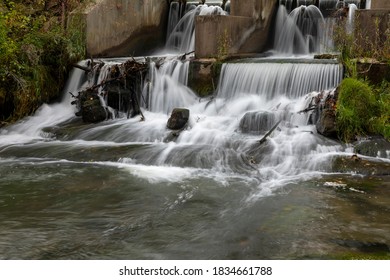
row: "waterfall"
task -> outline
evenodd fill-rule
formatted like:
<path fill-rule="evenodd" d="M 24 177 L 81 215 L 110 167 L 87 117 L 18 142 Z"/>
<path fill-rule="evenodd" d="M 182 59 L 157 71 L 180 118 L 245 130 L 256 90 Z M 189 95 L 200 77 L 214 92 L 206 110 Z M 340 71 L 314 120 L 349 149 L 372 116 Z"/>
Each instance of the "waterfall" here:
<path fill-rule="evenodd" d="M 166 50 L 177 53 L 188 53 L 194 51 L 195 47 L 195 17 L 199 15 L 225 15 L 227 14 L 221 7 L 217 6 L 200 5 L 193 9 L 192 6 L 180 20 L 170 33 L 166 43 Z M 168 21 L 171 22 L 171 20 Z"/>
<path fill-rule="evenodd" d="M 175 59 L 168 59 L 160 66 L 154 62 L 151 63 L 150 68 L 149 81 L 145 84 L 144 89 L 142 94 L 147 101 L 143 105 L 149 110 L 153 112 L 158 112 L 169 113 L 173 108 L 178 107 L 189 106 L 196 100 L 196 96 L 187 86 L 189 64 L 189 60 L 184 62 L 174 58 Z"/>
<path fill-rule="evenodd" d="M 176 2 L 172 2 L 170 6 L 169 16 L 168 20 L 167 33 L 167 40 L 171 34 L 181 18 L 182 18 L 183 10 L 182 3 Z"/>
<path fill-rule="evenodd" d="M 358 7 L 360 7 L 362 1 L 360 0 L 342 0 L 344 1 L 336 0 L 319 0 L 319 8 L 322 10 L 333 10 L 338 9 L 350 4 L 354 4 Z"/>
<path fill-rule="evenodd" d="M 351 4 L 347 7 L 349 7 L 348 17 L 347 24 L 346 28 L 348 33 L 351 34 L 353 33 L 354 27 L 354 21 L 355 13 L 358 8 L 355 4 Z"/>
<path fill-rule="evenodd" d="M 342 69 L 339 64 L 329 63 L 324 64 L 310 63 L 281 63 L 266 62 L 262 63 L 236 63 L 224 64 L 221 73 L 221 77 L 218 87 L 218 96 L 225 98 L 236 98 L 248 94 L 255 94 L 263 96 L 269 100 L 277 96 L 284 96 L 292 98 L 300 97 L 310 92 L 331 89 L 337 86 L 340 82 L 342 78 Z"/>
<path fill-rule="evenodd" d="M 0 131 L 1 139 L 2 144 L 10 143 L 11 144 L 21 143 L 38 139 L 43 139 L 49 136 L 42 132 L 43 128 L 56 125 L 74 117 L 75 111 L 74 107 L 70 105 L 73 96 L 77 96 L 77 92 L 82 87 L 87 85 L 86 76 L 84 71 L 74 68 L 71 72 L 66 85 L 63 91 L 63 96 L 60 102 L 51 104 L 43 104 L 34 115 L 25 118 L 14 125 Z M 86 60 L 78 63 L 86 67 Z"/>
<path fill-rule="evenodd" d="M 307 54 L 320 51 L 322 38 L 324 33 L 325 21 L 320 10 L 315 5 L 305 6 L 301 6 L 294 9 L 289 15 L 285 6 L 281 5 L 279 8 L 276 21 L 276 36 L 274 45 L 274 49 L 279 53 L 290 55 L 295 54 Z"/>

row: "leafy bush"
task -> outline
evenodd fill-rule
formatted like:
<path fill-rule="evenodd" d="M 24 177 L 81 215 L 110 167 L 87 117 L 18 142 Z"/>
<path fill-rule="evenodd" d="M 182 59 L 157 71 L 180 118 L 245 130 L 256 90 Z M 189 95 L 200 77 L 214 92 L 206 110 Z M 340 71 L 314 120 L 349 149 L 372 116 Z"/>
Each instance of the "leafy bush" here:
<path fill-rule="evenodd" d="M 381 106 L 371 88 L 367 83 L 351 78 L 345 78 L 342 82 L 339 88 L 339 92 L 337 104 L 336 119 L 336 123 L 340 139 L 349 142 L 353 140 L 358 136 L 365 136 L 365 135 L 378 132 L 378 121 L 381 117 Z"/>
<path fill-rule="evenodd" d="M 15 120 L 31 113 L 43 102 L 49 102 L 59 94 L 64 84 L 71 65 L 84 57 L 85 53 L 83 30 L 81 23 L 73 21 L 68 27 L 64 25 L 65 14 L 61 14 L 61 9 L 58 3 L 54 1 L 55 7 L 46 7 L 48 1 L 37 0 L 23 1 L 16 1 L 4 0 L 0 8 L 0 92 L 5 96 L 12 97 L 13 103 L 12 108 L 8 108 L 0 113 L 0 119 Z M 68 0 L 66 5 L 69 11 L 84 1 Z M 0 107 L 6 106 L 0 103 Z"/>
<path fill-rule="evenodd" d="M 381 86 L 375 89 L 376 94 L 378 101 L 380 116 L 374 119 L 374 130 L 378 133 L 383 135 L 386 139 L 390 141 L 390 83 L 385 81 L 384 81 Z"/>

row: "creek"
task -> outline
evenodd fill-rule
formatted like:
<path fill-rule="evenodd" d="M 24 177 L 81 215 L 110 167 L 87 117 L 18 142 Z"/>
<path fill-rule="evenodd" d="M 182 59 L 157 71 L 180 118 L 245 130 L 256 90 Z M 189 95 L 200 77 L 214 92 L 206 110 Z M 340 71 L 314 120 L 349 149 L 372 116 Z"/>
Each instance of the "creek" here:
<path fill-rule="evenodd" d="M 148 97 L 141 103 L 145 121 L 137 117 L 128 119 L 125 114 L 97 124 L 85 124 L 76 116 L 70 92 L 75 93 L 103 77 L 92 78 L 80 69 L 73 69 L 61 102 L 42 106 L 34 115 L 0 130 L 0 259 L 329 259 L 352 258 L 390 258 L 390 176 L 366 176 L 353 172 L 334 172 L 333 160 L 339 156 L 352 157 L 352 147 L 319 135 L 309 120 L 311 115 L 299 113 L 307 107 L 318 92 L 331 93 L 343 78 L 342 67 L 334 60 L 313 60 L 312 52 L 319 49 L 309 47 L 295 55 L 296 47 L 275 49 L 271 57 L 236 61 L 222 65 L 220 78 L 213 99 L 200 99 L 187 85 L 188 61 L 175 60 L 175 56 L 164 55 L 165 62 L 160 68 L 151 64 Z M 166 141 L 171 132 L 166 126 L 170 113 L 176 106 L 190 109 L 190 119 L 187 127 L 172 141 Z M 167 44 L 183 53 L 189 51 L 192 37 Z M 277 121 L 281 121 L 277 129 L 260 145 L 259 140 Z M 372 162 L 390 163 L 390 155 L 385 158 L 363 157 Z M 105 62 L 111 65 L 122 63 L 123 59 L 112 59 Z M 224 13 L 221 9 L 207 7 L 212 12 Z M 299 47 L 304 40 L 306 34 L 300 34 Z M 180 30 L 188 30 L 177 20 Z M 322 41 L 313 39 L 308 46 Z M 249 114 L 260 115 L 261 121 Z M 140 94 L 146 97 L 145 86 Z"/>

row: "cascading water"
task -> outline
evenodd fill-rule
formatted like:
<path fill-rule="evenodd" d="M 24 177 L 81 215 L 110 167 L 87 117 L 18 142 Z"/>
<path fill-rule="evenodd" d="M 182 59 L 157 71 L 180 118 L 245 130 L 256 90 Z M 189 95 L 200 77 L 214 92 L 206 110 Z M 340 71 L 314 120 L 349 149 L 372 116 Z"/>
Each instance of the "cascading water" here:
<path fill-rule="evenodd" d="M 334 61 L 291 58 L 293 48 L 287 58 L 251 59 L 223 65 L 214 98 L 199 99 L 187 86 L 189 62 L 169 57 L 151 58 L 149 75 L 144 82 L 140 98 L 145 119 L 120 117 L 95 124 L 85 124 L 75 117 L 70 94 L 105 80 L 110 69 L 124 60 L 106 60 L 98 75 L 88 77 L 81 69 L 75 69 L 64 92 L 66 96 L 59 104 L 45 105 L 33 116 L 0 131 L 0 257 L 8 259 L 182 259 L 260 259 L 325 258 L 354 253 L 360 248 L 373 250 L 371 244 L 389 244 L 388 230 L 389 220 L 387 208 L 389 193 L 383 178 L 370 177 L 368 195 L 359 175 L 334 172 L 332 160 L 341 155 L 351 158 L 351 149 L 318 134 L 309 113 L 304 112 L 320 95 L 323 103 L 342 79 L 342 68 Z M 169 114 L 173 107 L 187 107 L 190 111 L 189 124 L 181 131 L 169 131 L 166 126 Z M 264 141 L 260 141 L 275 125 L 279 126 Z M 371 213 L 368 218 L 360 214 L 362 207 Z M 352 240 L 344 246 L 345 235 Z M 390 159 L 374 159 L 388 164 Z M 346 220 L 353 222 L 353 227 L 346 225 Z"/>
<path fill-rule="evenodd" d="M 227 14 L 222 8 L 218 6 L 199 5 L 194 8 L 189 9 L 186 14 L 182 17 L 176 26 L 170 34 L 166 44 L 166 50 L 181 53 L 186 53 L 193 52 L 195 48 L 195 17 L 199 15 L 212 15 L 210 14 L 226 15 Z"/>
<path fill-rule="evenodd" d="M 218 88 L 218 95 L 228 99 L 236 97 L 242 94 L 250 94 L 255 93 L 262 96 L 267 99 L 270 100 L 278 96 L 284 96 L 288 98 L 295 98 L 300 97 L 312 91 L 319 91 L 336 87 L 341 80 L 342 72 L 340 65 L 333 63 L 322 64 L 318 63 L 299 63 L 301 61 L 285 60 L 282 62 L 262 62 L 260 65 L 255 63 L 243 63 L 225 64 L 222 69 L 221 74 L 221 79 Z M 226 75 L 234 75 L 227 78 Z"/>
<path fill-rule="evenodd" d="M 353 34 L 352 33 L 354 29 L 354 24 L 355 12 L 358 8 L 355 4 L 351 4 L 347 7 L 349 8 L 348 15 L 348 20 L 346 29 L 349 34 Z"/>
<path fill-rule="evenodd" d="M 301 54 L 308 54 L 318 52 L 327 47 L 320 45 L 327 41 L 323 39 L 326 33 L 325 25 L 325 21 L 320 10 L 315 5 L 305 6 L 301 6 L 294 9 L 289 15 L 285 6 L 281 5 L 279 8 L 276 21 L 276 35 L 274 44 L 274 48 L 276 52 L 286 55 Z"/>
<path fill-rule="evenodd" d="M 58 103 L 50 105 L 45 104 L 39 108 L 37 112 L 32 116 L 26 118 L 12 126 L 11 129 L 5 129 L 0 132 L 1 144 L 5 145 L 43 140 L 50 135 L 48 135 L 41 130 L 48 126 L 54 126 L 68 120 L 74 116 L 75 111 L 73 107 L 69 105 L 71 101 L 71 95 L 68 93 L 76 94 L 79 89 L 85 85 L 87 79 L 84 72 L 82 70 L 75 68 L 70 74 L 67 84 L 64 89 L 64 95 L 61 101 Z M 81 62 L 84 67 L 86 62 Z"/>
<path fill-rule="evenodd" d="M 150 83 L 146 84 L 143 92 L 143 96 L 146 96 L 147 101 L 146 108 L 153 112 L 157 112 L 170 113 L 174 107 L 179 107 L 188 106 L 194 103 L 196 96 L 187 86 L 189 61 L 183 62 L 176 59 L 166 60 L 160 67 L 156 67 L 156 63 L 151 63 L 150 70 Z"/>

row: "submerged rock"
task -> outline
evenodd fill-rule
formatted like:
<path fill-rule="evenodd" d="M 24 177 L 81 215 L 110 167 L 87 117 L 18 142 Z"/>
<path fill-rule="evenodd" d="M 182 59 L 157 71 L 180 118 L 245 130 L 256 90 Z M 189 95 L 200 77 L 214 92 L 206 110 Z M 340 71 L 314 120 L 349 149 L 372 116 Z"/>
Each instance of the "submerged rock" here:
<path fill-rule="evenodd" d="M 390 175 L 390 163 L 378 160 L 369 160 L 365 158 L 361 158 L 356 155 L 351 156 L 339 156 L 334 159 L 332 165 L 332 172 L 343 173 L 351 173 L 364 175 L 379 176 L 386 176 Z"/>
<path fill-rule="evenodd" d="M 258 112 L 248 112 L 244 115 L 240 121 L 239 127 L 242 133 L 253 133 L 257 134 L 262 133 L 268 131 L 274 126 L 277 121 L 277 118 L 274 113 L 264 111 L 260 111 Z"/>
<path fill-rule="evenodd" d="M 169 119 L 168 118 L 167 127 L 168 128 L 172 130 L 179 130 L 184 128 L 188 122 L 189 118 L 190 112 L 188 109 L 184 108 L 174 108 Z"/>

